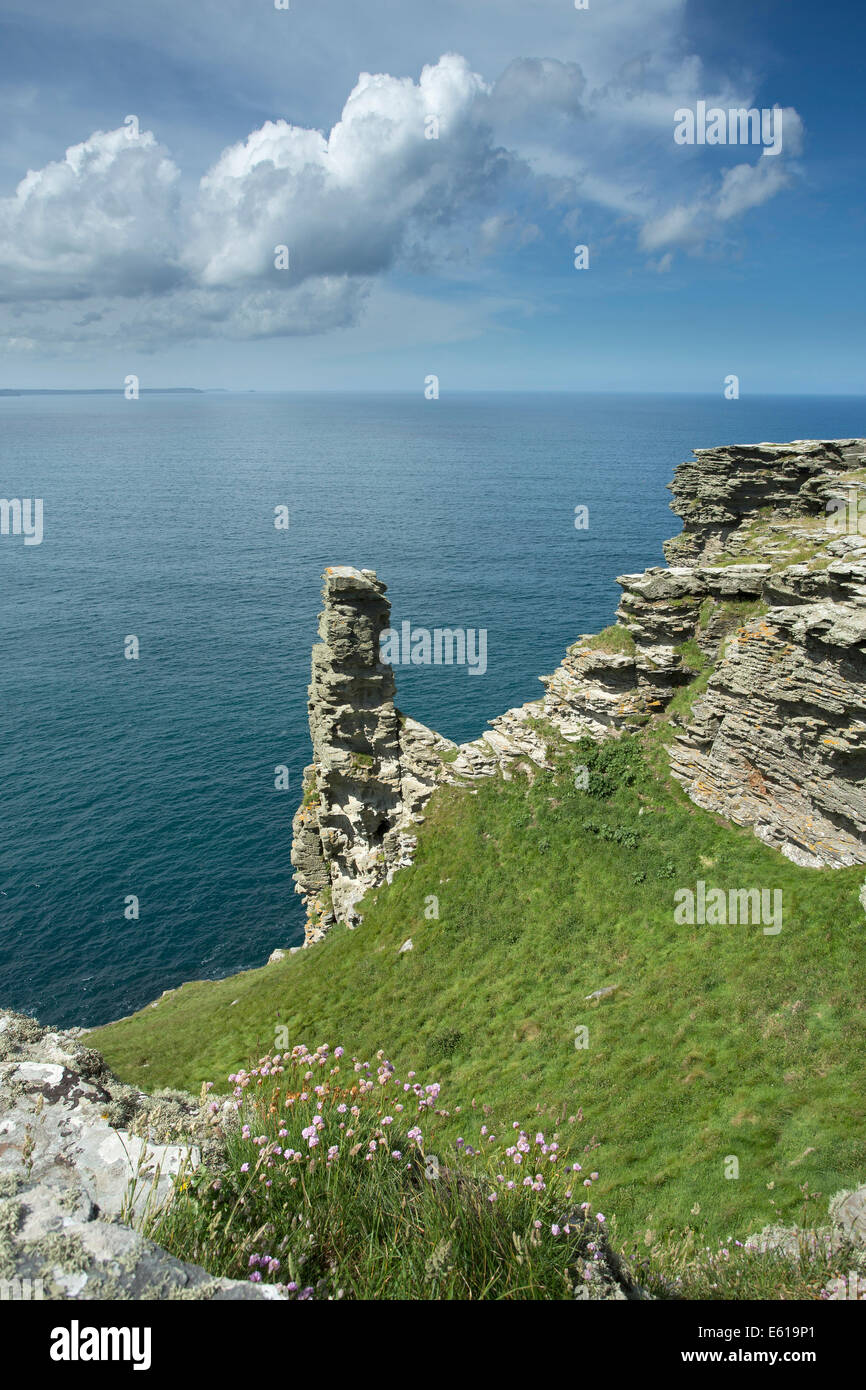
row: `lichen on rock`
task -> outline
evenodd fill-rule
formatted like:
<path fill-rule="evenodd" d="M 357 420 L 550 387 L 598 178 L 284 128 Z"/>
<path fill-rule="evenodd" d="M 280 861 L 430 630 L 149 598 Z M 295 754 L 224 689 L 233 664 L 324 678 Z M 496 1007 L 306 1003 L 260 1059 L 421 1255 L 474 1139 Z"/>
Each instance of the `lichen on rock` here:
<path fill-rule="evenodd" d="M 82 1029 L 59 1031 L 43 1028 L 32 1018 L 0 1010 L 0 1248 L 0 1279 L 37 1285 L 48 1299 L 258 1298 L 279 1296 L 275 1287 L 213 1277 L 204 1270 L 175 1259 L 132 1227 L 149 1204 L 157 1207 L 170 1196 L 174 1176 L 197 1167 L 205 1153 L 213 1165 L 222 1155 L 221 1116 L 182 1092 L 167 1092 L 151 1097 L 115 1079 L 100 1054 L 82 1043 Z"/>

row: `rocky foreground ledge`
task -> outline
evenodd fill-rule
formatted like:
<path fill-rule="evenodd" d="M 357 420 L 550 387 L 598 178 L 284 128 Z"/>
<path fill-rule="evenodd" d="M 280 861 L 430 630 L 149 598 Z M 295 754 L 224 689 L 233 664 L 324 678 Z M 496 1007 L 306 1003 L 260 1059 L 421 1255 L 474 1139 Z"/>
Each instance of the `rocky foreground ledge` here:
<path fill-rule="evenodd" d="M 182 1168 L 219 1155 L 220 1139 L 198 1103 L 181 1092 L 163 1092 L 151 1097 L 113 1078 L 100 1054 L 87 1047 L 80 1030 L 53 1031 L 24 1016 L 0 1010 L 0 1281 L 5 1297 L 88 1300 L 216 1299 L 220 1300 L 280 1298 L 277 1287 L 213 1277 L 203 1269 L 179 1261 L 136 1232 L 124 1219 L 141 1215 L 147 1201 L 160 1202 L 168 1196 L 174 1175 Z"/>
<path fill-rule="evenodd" d="M 845 439 L 705 448 L 674 472 L 672 510 L 683 519 L 683 531 L 664 546 L 669 565 L 618 577 L 623 592 L 613 629 L 576 639 L 553 674 L 541 677 L 545 696 L 495 718 L 482 738 L 460 746 L 398 712 L 393 669 L 380 660 L 379 638 L 390 622 L 386 588 L 373 571 L 344 566 L 326 570 L 309 705 L 314 761 L 305 771 L 303 803 L 295 817 L 292 860 L 307 913 L 306 944 L 317 941 L 337 921 L 355 925 L 361 898 L 410 862 L 427 799 L 443 782 L 471 789 L 478 778 L 546 767 L 550 733 L 570 743 L 586 735 L 597 740 L 633 732 L 664 712 L 676 693 L 702 673 L 705 688 L 676 717 L 670 769 L 696 803 L 742 826 L 803 867 L 846 866 L 866 861 L 866 515 L 866 440 Z"/>

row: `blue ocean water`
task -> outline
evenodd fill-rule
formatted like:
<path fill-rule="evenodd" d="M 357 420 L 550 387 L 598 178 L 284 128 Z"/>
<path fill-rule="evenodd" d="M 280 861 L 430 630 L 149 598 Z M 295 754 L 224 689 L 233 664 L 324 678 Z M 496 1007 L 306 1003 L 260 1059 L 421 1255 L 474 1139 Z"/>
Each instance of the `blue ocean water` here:
<path fill-rule="evenodd" d="M 0 1004 L 34 1013 L 47 1023 L 93 1025 L 126 1014 L 186 979 L 217 977 L 262 964 L 272 949 L 301 941 L 301 915 L 289 860 L 292 819 L 309 756 L 306 692 L 324 566 L 342 562 L 375 569 L 389 586 L 394 623 L 488 629 L 488 667 L 483 677 L 457 667 L 399 667 L 397 700 L 404 711 L 459 741 L 477 736 L 497 713 L 542 693 L 536 677 L 555 668 L 568 642 L 611 621 L 618 597 L 615 575 L 663 562 L 660 542 L 680 529 L 664 485 L 693 448 L 723 443 L 865 434 L 864 400 L 841 398 L 704 399 L 695 397 L 477 394 L 427 401 L 421 396 L 250 394 L 146 395 L 130 403 L 118 396 L 0 397 L 1 496 L 44 498 L 43 544 L 0 535 L 3 835 L 0 847 Z M 276 765 L 291 769 L 291 790 L 274 789 Z M 124 637 L 139 638 L 140 660 L 124 660 Z M 589 531 L 574 529 L 574 508 L 589 506 Z M 139 921 L 123 916 L 128 894 L 140 898 Z M 274 508 L 289 508 L 289 530 L 274 529 Z"/>

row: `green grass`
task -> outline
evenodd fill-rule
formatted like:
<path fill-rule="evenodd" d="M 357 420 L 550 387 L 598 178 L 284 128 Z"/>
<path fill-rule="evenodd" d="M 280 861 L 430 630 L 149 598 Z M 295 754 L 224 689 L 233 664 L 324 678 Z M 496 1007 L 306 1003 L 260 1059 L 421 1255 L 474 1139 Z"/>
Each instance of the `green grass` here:
<path fill-rule="evenodd" d="M 768 605 L 766 601 L 758 598 L 739 600 L 725 600 L 719 603 L 717 613 L 732 628 L 743 623 L 754 617 L 765 616 L 768 611 Z"/>
<path fill-rule="evenodd" d="M 728 567 L 745 564 L 770 563 L 772 571 L 777 572 L 795 564 L 816 561 L 834 535 L 828 530 L 826 517 L 822 514 L 788 518 L 762 512 L 754 519 L 743 524 L 736 536 L 737 549 L 714 559 L 713 566 Z M 811 537 L 802 535 L 804 531 L 811 533 Z"/>
<path fill-rule="evenodd" d="M 831 1249 L 828 1242 L 820 1241 L 813 1247 L 805 1243 L 796 1255 L 785 1255 L 780 1252 L 760 1252 L 743 1248 L 736 1240 L 720 1238 L 714 1246 L 708 1245 L 701 1230 L 689 1225 L 682 1233 L 672 1233 L 662 1240 L 651 1230 L 621 1253 L 632 1279 L 657 1297 L 676 1297 L 689 1300 L 788 1300 L 819 1299 L 830 1282 L 860 1267 L 863 1255 L 850 1247 Z M 803 1219 L 821 1222 L 822 1213 L 807 1208 Z"/>
<path fill-rule="evenodd" d="M 698 630 L 702 631 L 705 630 L 715 610 L 717 601 L 711 597 L 707 597 L 702 602 L 699 609 L 698 624 Z"/>
<path fill-rule="evenodd" d="M 149 1090 L 171 1085 L 196 1091 L 271 1049 L 282 1025 L 292 1041 L 341 1043 L 365 1057 L 382 1047 L 401 1071 L 434 1072 L 465 1112 L 486 1104 L 489 1125 L 557 1126 L 577 1114 L 579 1146 L 601 1176 L 597 1195 L 625 1244 L 693 1229 L 708 1248 L 774 1222 L 801 1219 L 804 1182 L 822 1211 L 833 1192 L 866 1180 L 862 1059 L 866 1030 L 861 869 L 812 871 L 798 868 L 743 831 L 698 809 L 663 772 L 663 755 L 653 734 L 647 763 L 637 738 L 576 746 L 554 773 L 482 781 L 475 795 L 445 787 L 429 803 L 414 865 L 368 899 L 359 929 L 334 928 L 323 943 L 278 963 L 219 982 L 188 985 L 134 1016 L 90 1035 L 118 1075 Z M 673 920 L 674 891 L 700 879 L 715 887 L 765 887 L 783 890 L 784 930 L 770 938 L 756 926 L 678 927 Z M 441 1142 L 460 1136 L 465 1122 L 452 1108 Z M 574 763 L 591 767 L 588 793 L 574 787 Z M 617 992 L 593 1004 L 584 997 L 612 984 Z M 725 1159 L 738 1158 L 739 1179 L 724 1178 Z M 397 954 L 409 934 L 414 951 Z"/>
<path fill-rule="evenodd" d="M 695 638 L 690 638 L 674 648 L 675 652 L 681 656 L 684 667 L 696 673 L 703 671 L 708 664 L 708 657 L 700 648 Z"/>
<path fill-rule="evenodd" d="M 686 685 L 680 687 L 666 706 L 664 718 L 656 722 L 651 732 L 652 743 L 670 744 L 675 735 L 677 726 L 688 722 L 693 704 L 705 693 L 716 665 L 706 662 L 702 670 Z M 665 776 L 666 766 L 656 760 L 655 765 L 661 776 Z"/>
<path fill-rule="evenodd" d="M 614 624 L 607 627 L 597 634 L 585 639 L 580 643 L 574 645 L 570 650 L 583 646 L 590 649 L 623 654 L 633 654 L 635 650 L 635 641 L 630 631 L 625 627 L 618 624 Z"/>

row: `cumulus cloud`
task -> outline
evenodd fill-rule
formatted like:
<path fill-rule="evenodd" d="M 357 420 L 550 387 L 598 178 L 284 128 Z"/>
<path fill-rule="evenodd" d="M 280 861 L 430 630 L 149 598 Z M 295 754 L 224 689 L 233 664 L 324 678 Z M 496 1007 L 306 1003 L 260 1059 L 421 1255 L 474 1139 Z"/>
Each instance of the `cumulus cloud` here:
<path fill-rule="evenodd" d="M 183 273 L 178 265 L 179 233 L 179 170 L 149 131 L 130 139 L 131 127 L 109 132 L 95 132 L 88 140 L 68 148 L 64 159 L 27 173 L 12 197 L 0 200 L 0 299 L 86 298 L 95 294 L 132 296 L 162 292 L 180 281 Z"/>
<path fill-rule="evenodd" d="M 112 341 L 141 345 L 220 336 L 243 339 L 323 333 L 357 324 L 374 281 L 397 266 L 422 273 L 474 257 L 517 254 L 543 240 L 546 216 L 556 213 L 556 234 L 570 234 L 577 224 L 577 203 L 605 211 L 642 251 L 665 254 L 649 268 L 670 271 L 673 248 L 697 249 L 718 234 L 718 229 L 777 195 L 792 179 L 789 159 L 763 157 L 720 169 L 709 180 L 672 140 L 673 112 L 702 90 L 702 66 L 693 56 L 664 62 L 656 55 L 630 62 L 595 87 L 579 64 L 551 59 L 517 59 L 490 85 L 459 55 L 451 54 L 424 68 L 418 80 L 362 72 L 330 133 L 272 120 L 226 149 L 197 183 L 185 182 L 171 156 L 149 131 L 99 131 L 41 170 L 28 172 L 11 197 L 0 200 L 0 290 L 16 341 L 48 339 L 58 334 L 57 308 L 76 306 L 61 329 L 68 342 Z M 785 111 L 786 154 L 796 152 L 801 132 L 796 112 Z M 711 99 L 721 104 L 743 105 L 723 91 Z M 698 191 L 683 197 L 682 183 L 698 181 Z"/>
<path fill-rule="evenodd" d="M 419 81 L 362 73 L 330 134 L 270 121 L 224 152 L 195 188 L 180 196 L 180 172 L 150 132 L 99 132 L 41 171 L 28 173 L 11 198 L 0 201 L 0 266 L 6 299 L 28 307 L 45 300 L 96 298 L 100 308 L 73 321 L 72 336 L 84 340 L 126 332 L 145 343 L 159 336 L 210 337 L 216 333 L 245 338 L 322 332 L 355 323 L 372 279 L 390 268 L 404 252 L 435 259 L 435 236 L 474 207 L 481 223 L 509 166 L 508 153 L 495 147 L 479 100 L 488 90 L 462 57 L 448 55 L 423 70 Z M 110 303 L 117 297 L 141 301 L 123 316 Z"/>
<path fill-rule="evenodd" d="M 274 280 L 274 247 L 283 244 L 290 248 L 290 281 L 332 275 L 374 276 L 391 267 L 412 231 L 446 223 L 460 211 L 491 196 L 509 161 L 492 146 L 490 130 L 479 116 L 478 98 L 488 89 L 460 56 L 448 55 L 422 71 L 420 82 L 362 73 L 329 137 L 282 122 L 268 122 L 245 141 L 228 149 L 201 182 L 186 259 L 191 272 L 207 285 L 234 285 L 255 279 Z"/>

